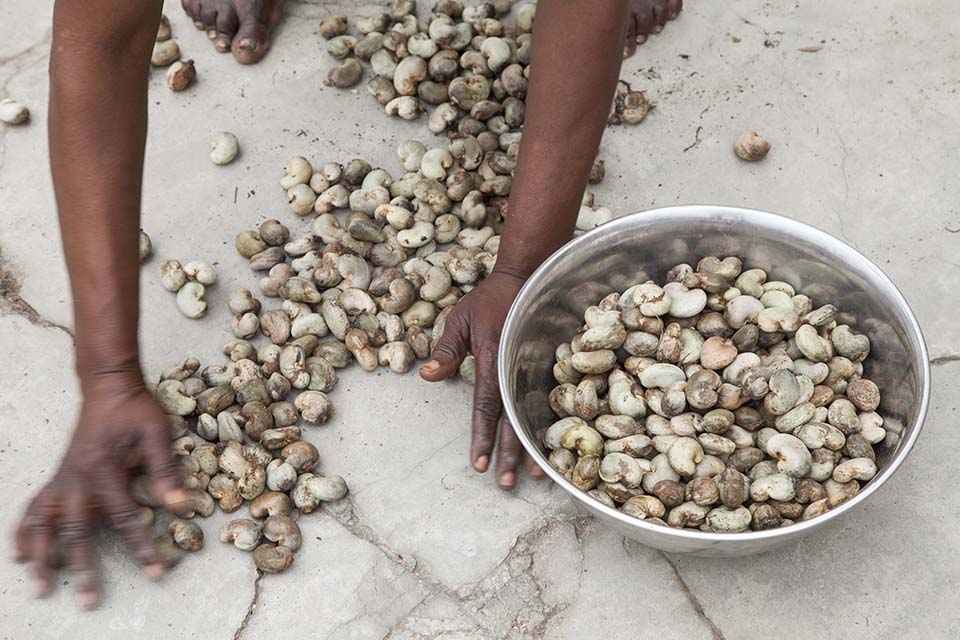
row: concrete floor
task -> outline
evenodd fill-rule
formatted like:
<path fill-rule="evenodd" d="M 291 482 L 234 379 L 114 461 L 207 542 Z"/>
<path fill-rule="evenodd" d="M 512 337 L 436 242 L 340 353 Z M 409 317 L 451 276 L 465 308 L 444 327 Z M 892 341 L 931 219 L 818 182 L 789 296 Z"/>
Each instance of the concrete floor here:
<path fill-rule="evenodd" d="M 149 583 L 114 541 L 103 541 L 106 602 L 96 613 L 78 612 L 70 586 L 45 601 L 33 601 L 24 567 L 0 563 L 0 638 L 262 638 L 269 637 L 439 639 L 633 637 L 684 638 L 957 638 L 960 624 L 955 594 L 960 586 L 960 504 L 953 451 L 960 398 L 960 304 L 960 177 L 960 5 L 944 0 L 856 0 L 833 4 L 690 0 L 682 16 L 626 63 L 622 76 L 653 98 L 657 108 L 641 126 L 610 129 L 601 149 L 609 170 L 597 198 L 618 213 L 667 204 L 699 202 L 745 205 L 784 213 L 844 238 L 884 268 L 911 302 L 925 330 L 934 365 L 931 414 L 913 455 L 896 477 L 860 509 L 795 546 L 757 557 L 727 561 L 668 555 L 625 541 L 596 522 L 579 519 L 559 490 L 529 482 L 507 495 L 467 466 L 470 389 L 458 383 L 430 386 L 416 378 L 348 371 L 333 394 L 337 417 L 307 435 L 321 450 L 323 468 L 347 477 L 351 500 L 301 520 L 305 542 L 290 573 L 258 579 L 248 556 L 214 540 L 220 517 L 206 523 L 209 545 L 158 583 Z M 321 85 L 332 60 L 323 54 L 316 19 L 332 11 L 354 12 L 353 3 L 291 2 L 271 55 L 259 67 L 242 68 L 216 53 L 171 0 L 166 8 L 186 57 L 195 58 L 201 79 L 187 94 L 173 95 L 165 88 L 161 72 L 153 75 L 143 226 L 153 237 L 156 255 L 144 270 L 142 340 L 146 367 L 154 374 L 186 354 L 213 364 L 227 338 L 226 292 L 254 279 L 232 247 L 233 235 L 270 215 L 296 227 L 276 183 L 288 155 L 301 154 L 323 161 L 363 157 L 398 172 L 394 149 L 403 138 L 428 139 L 423 125 L 387 120 L 362 88 L 344 93 Z M 0 97 L 12 96 L 31 106 L 34 121 L 24 128 L 0 128 L 1 269 L 6 283 L 0 320 L 0 481 L 10 501 L 0 513 L 0 531 L 7 537 L 29 498 L 53 473 L 80 401 L 71 368 L 70 306 L 46 157 L 47 62 L 52 1 L 9 0 L 0 12 Z M 223 279 L 209 294 L 212 311 L 202 322 L 185 320 L 159 285 L 156 265 L 166 257 L 215 261 Z M 749 127 L 762 132 L 774 145 L 768 160 L 748 166 L 732 156 L 735 131 Z M 207 158 L 209 139 L 220 128 L 238 134 L 244 155 L 230 167 L 214 168 Z"/>

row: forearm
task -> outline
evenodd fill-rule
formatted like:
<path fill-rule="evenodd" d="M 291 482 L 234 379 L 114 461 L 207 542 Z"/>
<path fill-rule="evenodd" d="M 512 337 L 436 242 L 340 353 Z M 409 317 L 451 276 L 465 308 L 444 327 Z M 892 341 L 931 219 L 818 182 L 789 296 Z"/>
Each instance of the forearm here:
<path fill-rule="evenodd" d="M 83 379 L 111 373 L 138 373 L 137 331 L 139 284 L 138 237 L 142 172 L 147 116 L 147 82 L 150 55 L 160 14 L 160 1 L 128 3 L 114 0 L 60 1 L 55 5 L 50 74 L 49 138 L 51 165 L 65 255 L 73 297 L 78 371 Z"/>
<path fill-rule="evenodd" d="M 499 270 L 525 277 L 572 236 L 584 188 L 607 121 L 622 59 L 622 38 L 627 16 L 627 3 L 623 0 L 588 2 L 573 0 L 540 0 L 536 17 L 536 33 L 531 54 L 531 73 L 522 143 L 497 264 Z"/>

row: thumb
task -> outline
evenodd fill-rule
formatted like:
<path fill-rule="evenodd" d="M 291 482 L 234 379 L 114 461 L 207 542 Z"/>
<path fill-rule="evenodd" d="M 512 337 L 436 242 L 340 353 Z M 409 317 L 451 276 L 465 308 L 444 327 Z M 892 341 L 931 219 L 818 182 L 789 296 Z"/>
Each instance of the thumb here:
<path fill-rule="evenodd" d="M 433 382 L 449 378 L 456 373 L 461 363 L 469 352 L 469 330 L 466 322 L 461 319 L 461 315 L 454 313 L 446 321 L 443 333 L 437 345 L 431 355 L 431 360 L 420 369 L 420 374 L 423 379 Z"/>
<path fill-rule="evenodd" d="M 147 428 L 143 444 L 144 448 L 144 465 L 150 481 L 152 494 L 158 497 L 163 504 L 168 510 L 175 511 L 177 507 L 189 499 L 189 494 L 184 487 L 180 474 L 180 465 L 175 462 L 173 454 L 170 448 L 169 435 L 169 426 L 165 423 Z"/>

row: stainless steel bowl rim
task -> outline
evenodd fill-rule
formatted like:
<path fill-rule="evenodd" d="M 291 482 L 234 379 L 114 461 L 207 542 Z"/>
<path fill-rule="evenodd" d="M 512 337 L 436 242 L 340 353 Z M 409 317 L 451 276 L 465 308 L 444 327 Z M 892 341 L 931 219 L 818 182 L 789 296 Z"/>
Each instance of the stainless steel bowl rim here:
<path fill-rule="evenodd" d="M 519 292 L 504 322 L 498 357 L 498 379 L 504 410 L 511 424 L 519 424 L 515 404 L 507 385 L 508 373 L 505 369 L 507 336 L 518 322 L 519 309 L 527 297 L 535 295 L 542 275 L 551 269 L 566 255 L 595 236 L 628 230 L 638 218 L 651 217 L 690 218 L 691 222 L 709 215 L 735 215 L 749 225 L 752 221 L 769 223 L 772 217 L 786 234 L 811 237 L 834 246 L 851 261 L 859 262 L 874 273 L 886 286 L 908 321 L 908 330 L 916 334 L 920 351 L 918 356 L 922 379 L 922 388 L 915 429 L 906 429 L 908 436 L 888 464 L 852 499 L 816 518 L 798 522 L 786 528 L 736 533 L 713 533 L 654 524 L 625 514 L 594 499 L 578 488 L 556 471 L 523 428 L 514 430 L 524 447 L 549 477 L 576 500 L 582 502 L 627 526 L 670 535 L 678 538 L 706 542 L 742 541 L 771 539 L 804 531 L 824 524 L 860 504 L 876 491 L 894 474 L 911 451 L 921 431 L 928 409 L 930 390 L 930 376 L 929 357 L 919 323 L 899 289 L 875 263 L 845 242 L 815 227 L 775 213 L 751 209 L 718 205 L 677 205 L 636 212 L 616 218 L 570 241 L 549 257 L 530 277 Z"/>

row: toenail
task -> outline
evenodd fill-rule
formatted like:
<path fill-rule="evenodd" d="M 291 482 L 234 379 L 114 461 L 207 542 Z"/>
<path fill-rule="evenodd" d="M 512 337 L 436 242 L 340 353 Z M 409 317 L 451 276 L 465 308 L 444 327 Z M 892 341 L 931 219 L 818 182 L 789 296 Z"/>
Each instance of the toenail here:
<path fill-rule="evenodd" d="M 256 49 L 256 41 L 252 39 L 248 38 L 243 38 L 245 39 L 240 40 L 238 44 L 239 48 L 252 51 Z"/>

